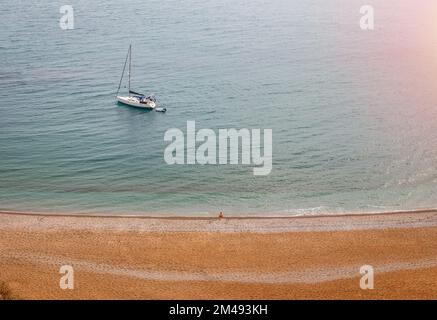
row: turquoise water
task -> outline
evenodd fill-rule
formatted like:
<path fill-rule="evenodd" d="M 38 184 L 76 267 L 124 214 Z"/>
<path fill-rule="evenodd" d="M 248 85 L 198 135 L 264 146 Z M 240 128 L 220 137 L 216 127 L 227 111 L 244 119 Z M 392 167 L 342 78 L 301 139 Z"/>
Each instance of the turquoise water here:
<path fill-rule="evenodd" d="M 73 1 L 76 29 L 64 31 L 59 26 L 61 1 L 0 2 L 0 209 L 47 212 L 177 214 L 211 215 L 223 210 L 227 214 L 271 214 L 284 215 L 417 209 L 437 206 L 437 43 L 434 14 L 436 5 L 429 1 L 375 1 L 376 30 L 364 32 L 359 27 L 361 1 L 213 0 L 161 1 L 120 0 Z M 273 169 L 269 176 L 254 176 L 250 165 L 167 165 L 163 159 L 165 131 L 170 128 L 185 129 L 187 120 L 195 120 L 197 128 L 269 128 L 273 130 Z M 166 115 L 119 106 L 114 98 L 129 43 L 133 46 L 133 89 L 155 93 L 159 104 L 168 108 Z"/>

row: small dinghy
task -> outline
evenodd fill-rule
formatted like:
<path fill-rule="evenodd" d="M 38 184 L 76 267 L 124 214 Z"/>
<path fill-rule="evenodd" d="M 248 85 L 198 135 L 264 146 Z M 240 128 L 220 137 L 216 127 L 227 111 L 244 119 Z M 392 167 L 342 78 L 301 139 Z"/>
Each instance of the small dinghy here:
<path fill-rule="evenodd" d="M 123 69 L 116 96 L 117 101 L 123 104 L 134 107 L 138 108 L 149 109 L 155 109 L 156 105 L 156 98 L 152 95 L 147 96 L 143 94 L 132 91 L 130 86 L 131 82 L 131 54 L 132 50 L 130 44 Z M 126 67 L 128 61 L 129 61 L 128 76 L 128 96 L 118 96 L 122 82 Z M 160 109 L 165 109 L 164 107 Z"/>
<path fill-rule="evenodd" d="M 164 113 L 168 110 L 165 108 L 157 108 L 159 107 L 155 108 L 156 113 L 157 112 L 161 112 Z"/>

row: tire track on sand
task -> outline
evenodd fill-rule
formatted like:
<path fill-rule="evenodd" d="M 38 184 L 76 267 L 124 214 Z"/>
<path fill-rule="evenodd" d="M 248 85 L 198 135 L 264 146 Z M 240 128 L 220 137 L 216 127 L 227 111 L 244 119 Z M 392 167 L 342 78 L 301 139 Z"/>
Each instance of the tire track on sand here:
<path fill-rule="evenodd" d="M 359 272 L 361 265 L 353 265 L 337 267 L 328 267 L 298 271 L 271 273 L 245 272 L 238 271 L 234 272 L 213 273 L 205 272 L 194 272 L 167 270 L 141 269 L 128 266 L 119 266 L 57 256 L 43 255 L 38 255 L 31 253 L 17 253 L 5 251 L 0 251 L 0 260 L 9 259 L 26 263 L 48 265 L 59 267 L 63 265 L 72 265 L 75 271 L 85 271 L 94 273 L 133 278 L 141 280 L 168 281 L 201 281 L 251 283 L 270 284 L 311 284 L 344 279 L 352 278 L 361 276 Z M 375 274 L 405 270 L 412 270 L 437 267 L 437 257 L 426 259 L 407 262 L 398 262 L 386 264 L 373 264 Z"/>

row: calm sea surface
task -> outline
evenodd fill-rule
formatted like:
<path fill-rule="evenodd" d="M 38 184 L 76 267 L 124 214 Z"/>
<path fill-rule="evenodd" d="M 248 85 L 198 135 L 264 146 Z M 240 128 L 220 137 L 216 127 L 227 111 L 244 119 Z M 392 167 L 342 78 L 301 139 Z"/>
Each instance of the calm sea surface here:
<path fill-rule="evenodd" d="M 221 211 L 234 214 L 284 215 L 412 209 L 437 207 L 437 26 L 436 1 L 390 0 L 372 1 L 375 8 L 375 30 L 366 32 L 359 28 L 361 1 L 349 0 L 315 1 L 265 0 L 208 0 L 164 1 L 158 0 L 32 1 L 0 2 L 0 209 L 45 212 L 182 214 L 211 215 Z M 269 128 L 273 130 L 273 169 L 269 176 L 254 176 L 251 165 L 167 165 L 163 159 L 165 131 L 170 128 L 186 129 L 186 120 L 195 120 L 197 128 Z M 114 98 L 129 43 L 133 45 L 132 64 L 132 89 L 156 93 L 159 104 L 168 108 L 167 114 L 144 111 L 118 105 Z M 75 29 L 64 31 L 59 26 L 59 7 L 65 4 L 74 5 Z"/>

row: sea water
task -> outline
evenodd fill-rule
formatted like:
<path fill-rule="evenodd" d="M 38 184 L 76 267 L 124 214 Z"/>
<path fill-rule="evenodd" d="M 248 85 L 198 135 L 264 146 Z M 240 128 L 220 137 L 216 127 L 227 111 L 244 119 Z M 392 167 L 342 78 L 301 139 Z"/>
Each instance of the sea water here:
<path fill-rule="evenodd" d="M 391 0 L 374 0 L 375 30 L 361 30 L 360 23 L 362 1 L 352 0 L 269 0 L 202 0 L 170 1 L 153 0 L 37 1 L 0 2 L 0 209 L 34 212 L 177 215 L 216 215 L 220 210 L 229 215 L 287 215 L 415 209 L 437 207 L 437 30 L 435 1 Z M 267 176 L 254 176 L 250 165 L 169 165 L 164 161 L 165 133 L 170 128 L 184 129 L 188 121 L 196 121 L 196 126 L 215 130 L 230 128 L 271 129 L 273 133 L 272 171 Z M 132 44 L 132 90 L 156 94 L 158 105 L 167 107 L 167 113 L 149 112 L 119 105 L 114 99 L 129 44 Z M 60 6 L 70 4 L 74 10 L 74 29 L 64 31 L 60 26 Z M 120 91 L 127 93 L 125 81 Z"/>

